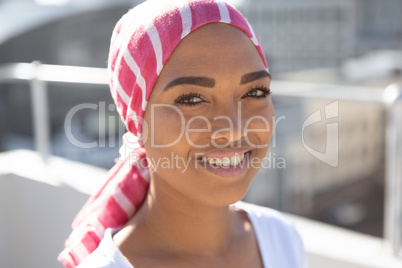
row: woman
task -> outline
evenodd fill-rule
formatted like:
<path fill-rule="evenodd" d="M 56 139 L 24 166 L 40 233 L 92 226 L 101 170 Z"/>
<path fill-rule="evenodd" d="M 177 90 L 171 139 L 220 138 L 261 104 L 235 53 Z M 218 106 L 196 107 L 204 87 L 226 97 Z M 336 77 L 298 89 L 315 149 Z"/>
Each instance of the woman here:
<path fill-rule="evenodd" d="M 98 193 L 91 197 L 72 225 L 74 230 L 58 260 L 69 267 L 103 267 L 305 267 L 304 251 L 300 237 L 294 227 L 276 211 L 237 201 L 243 198 L 252 179 L 258 170 L 267 151 L 272 132 L 274 114 L 270 96 L 270 76 L 262 50 L 250 26 L 237 10 L 222 1 L 206 0 L 157 1 L 149 0 L 128 12 L 117 24 L 112 37 L 109 64 L 112 94 L 122 118 L 131 136 L 139 138 L 136 146 L 109 172 L 109 179 Z M 126 140 L 124 149 L 131 147 Z"/>

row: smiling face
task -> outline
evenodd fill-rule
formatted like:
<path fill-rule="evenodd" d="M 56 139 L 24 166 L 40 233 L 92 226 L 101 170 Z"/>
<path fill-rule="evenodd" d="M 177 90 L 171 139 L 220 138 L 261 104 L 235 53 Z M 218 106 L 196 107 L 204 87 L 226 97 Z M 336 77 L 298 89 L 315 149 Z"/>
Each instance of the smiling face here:
<path fill-rule="evenodd" d="M 151 179 L 156 189 L 163 189 L 163 192 L 216 206 L 234 203 L 244 196 L 250 183 L 266 154 L 273 129 L 273 108 L 270 96 L 270 77 L 256 48 L 247 35 L 235 27 L 220 23 L 213 23 L 201 27 L 183 39 L 172 54 L 161 73 L 151 95 L 144 117 L 149 131 L 145 128 L 143 134 L 145 147 L 151 168 Z"/>

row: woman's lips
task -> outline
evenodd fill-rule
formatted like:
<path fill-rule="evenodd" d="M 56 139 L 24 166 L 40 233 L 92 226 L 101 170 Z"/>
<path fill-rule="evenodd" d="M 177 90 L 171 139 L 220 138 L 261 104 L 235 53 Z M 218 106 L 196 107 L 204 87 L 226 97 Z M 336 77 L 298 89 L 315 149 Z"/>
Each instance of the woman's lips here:
<path fill-rule="evenodd" d="M 206 158 L 220 158 L 229 157 L 237 155 L 241 155 L 246 153 L 252 150 L 252 148 L 248 147 L 238 147 L 234 148 L 226 148 L 216 149 L 210 150 L 206 152 L 201 154 L 197 154 L 197 158 L 199 159 Z"/>
<path fill-rule="evenodd" d="M 229 156 L 227 153 L 225 157 L 203 157 L 197 161 L 201 165 L 208 171 L 213 173 L 218 176 L 223 177 L 234 177 L 243 175 L 248 166 L 250 155 L 250 150 L 246 151 L 246 152 Z"/>

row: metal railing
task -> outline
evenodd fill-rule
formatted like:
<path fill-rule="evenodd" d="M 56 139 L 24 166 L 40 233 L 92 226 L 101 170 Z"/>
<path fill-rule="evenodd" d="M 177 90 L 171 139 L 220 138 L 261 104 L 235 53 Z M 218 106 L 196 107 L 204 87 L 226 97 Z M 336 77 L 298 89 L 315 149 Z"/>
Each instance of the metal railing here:
<path fill-rule="evenodd" d="M 374 103 L 382 105 L 385 109 L 387 114 L 386 131 L 386 169 L 385 190 L 384 237 L 391 247 L 395 256 L 402 257 L 401 247 L 402 243 L 402 86 L 394 85 L 388 86 L 385 90 L 360 87 L 314 84 L 273 81 L 271 86 L 275 89 L 275 95 L 279 96 L 305 98 L 353 101 L 364 103 Z M 7 64 L 0 66 L 0 83 L 15 82 L 21 81 L 30 84 L 31 94 L 35 146 L 45 163 L 50 155 L 50 133 L 47 94 L 47 83 L 51 82 L 62 83 L 94 84 L 107 85 L 107 69 L 70 66 L 47 65 L 34 62 L 30 63 L 19 63 Z"/>

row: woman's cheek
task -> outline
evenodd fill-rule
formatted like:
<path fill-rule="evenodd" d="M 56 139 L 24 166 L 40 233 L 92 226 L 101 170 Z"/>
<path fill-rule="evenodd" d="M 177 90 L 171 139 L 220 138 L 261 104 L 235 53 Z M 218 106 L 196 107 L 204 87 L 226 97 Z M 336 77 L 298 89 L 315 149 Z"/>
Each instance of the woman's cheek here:
<path fill-rule="evenodd" d="M 206 148 L 210 146 L 211 139 L 210 139 L 212 127 L 211 129 L 211 122 L 214 121 L 206 117 L 201 115 L 195 115 L 193 116 L 185 116 L 186 126 L 185 127 L 184 138 L 188 144 L 192 147 L 197 148 Z"/>
<path fill-rule="evenodd" d="M 258 109 L 254 109 L 247 111 L 243 119 L 245 131 L 247 132 L 247 137 L 251 142 L 250 146 L 259 145 L 268 144 L 273 132 L 273 120 L 274 115 L 272 106 L 267 105 Z"/>
<path fill-rule="evenodd" d="M 184 134 L 185 122 L 183 115 L 177 107 L 170 105 L 155 107 L 150 117 L 150 124 L 149 126 L 152 131 L 150 134 L 151 145 L 157 146 L 170 147 L 176 145 L 180 141 Z"/>

